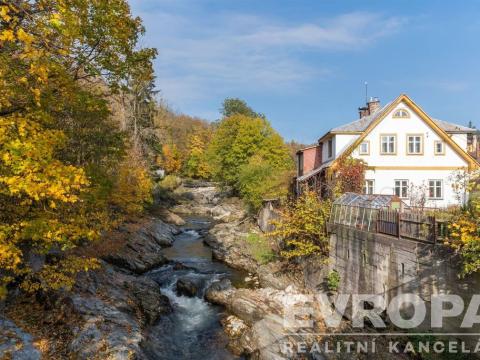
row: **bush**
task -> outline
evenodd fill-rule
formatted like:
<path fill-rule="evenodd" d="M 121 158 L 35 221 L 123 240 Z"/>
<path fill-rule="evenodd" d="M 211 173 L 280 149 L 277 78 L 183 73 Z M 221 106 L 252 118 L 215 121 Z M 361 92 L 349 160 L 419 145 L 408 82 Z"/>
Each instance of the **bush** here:
<path fill-rule="evenodd" d="M 327 286 L 330 291 L 337 291 L 339 287 L 340 283 L 340 276 L 336 270 L 333 270 L 329 272 L 327 276 Z"/>
<path fill-rule="evenodd" d="M 163 189 L 167 190 L 172 191 L 178 188 L 182 183 L 182 179 L 174 175 L 167 175 L 161 182 L 160 180 L 159 186 Z"/>
<path fill-rule="evenodd" d="M 314 254 L 320 254 L 325 257 L 328 256 L 329 239 L 326 226 L 330 215 L 331 202 L 327 200 L 320 200 L 315 192 L 311 191 L 306 191 L 295 201 L 290 202 L 285 209 L 280 211 L 280 219 L 272 222 L 276 229 L 267 235 L 271 237 L 278 237 L 284 241 L 283 249 L 279 254 L 286 259 L 292 259 L 304 257 Z"/>
<path fill-rule="evenodd" d="M 259 234 L 255 233 L 249 233 L 246 238 L 248 249 L 250 253 L 256 261 L 262 264 L 268 263 L 274 260 L 276 256 L 269 242 L 266 238 Z"/>

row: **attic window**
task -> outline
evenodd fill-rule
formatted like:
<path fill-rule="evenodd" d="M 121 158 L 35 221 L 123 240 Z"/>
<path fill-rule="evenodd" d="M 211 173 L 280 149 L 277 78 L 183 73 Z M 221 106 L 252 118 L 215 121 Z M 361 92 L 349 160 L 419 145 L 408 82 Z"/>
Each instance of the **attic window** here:
<path fill-rule="evenodd" d="M 407 110 L 403 109 L 399 109 L 393 114 L 393 118 L 409 118 L 410 116 L 409 112 Z"/>

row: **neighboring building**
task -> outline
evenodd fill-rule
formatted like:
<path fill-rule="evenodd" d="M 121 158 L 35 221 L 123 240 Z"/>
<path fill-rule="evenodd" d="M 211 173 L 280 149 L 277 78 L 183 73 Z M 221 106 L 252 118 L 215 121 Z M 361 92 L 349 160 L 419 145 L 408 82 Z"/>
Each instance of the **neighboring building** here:
<path fill-rule="evenodd" d="M 320 138 L 317 145 L 297 152 L 298 169 L 297 180 L 297 189 L 307 186 L 323 191 L 327 182 L 327 171 L 340 156 L 350 156 L 364 160 L 368 164 L 364 192 L 368 194 L 381 194 L 396 195 L 409 204 L 413 204 L 421 194 L 425 194 L 427 207 L 441 207 L 458 204 L 458 196 L 452 187 L 453 175 L 464 170 L 468 171 L 477 168 L 478 142 L 477 130 L 467 127 L 431 118 L 406 95 L 402 94 L 398 98 L 382 107 L 377 98 L 371 98 L 365 107 L 359 108 L 359 119 L 348 124 L 334 128 Z"/>

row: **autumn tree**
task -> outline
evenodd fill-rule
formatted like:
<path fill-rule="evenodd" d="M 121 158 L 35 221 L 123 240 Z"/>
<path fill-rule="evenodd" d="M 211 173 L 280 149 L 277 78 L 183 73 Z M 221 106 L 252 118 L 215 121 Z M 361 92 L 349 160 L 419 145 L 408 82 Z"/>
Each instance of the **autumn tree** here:
<path fill-rule="evenodd" d="M 179 173 L 182 167 L 182 161 L 180 153 L 177 148 L 176 144 L 168 145 L 170 144 L 164 144 L 162 147 L 162 165 L 168 174 L 172 174 Z"/>
<path fill-rule="evenodd" d="M 280 212 L 280 218 L 272 222 L 276 229 L 267 235 L 271 237 L 279 239 L 283 242 L 283 248 L 280 253 L 281 256 L 288 260 L 298 259 L 315 254 L 320 255 L 326 258 L 328 256 L 329 238 L 327 228 L 327 224 L 330 216 L 331 202 L 327 200 L 320 200 L 317 194 L 313 191 L 305 191 L 299 198 L 291 201 Z"/>
<path fill-rule="evenodd" d="M 199 134 L 191 135 L 189 150 L 186 161 L 185 166 L 184 172 L 186 176 L 193 178 L 198 178 L 207 179 L 211 175 L 211 171 L 206 154 L 206 145 L 202 138 Z"/>
<path fill-rule="evenodd" d="M 67 287 L 71 286 L 76 273 L 96 266 L 96 260 L 76 257 L 69 250 L 86 241 L 98 239 L 104 217 L 94 206 L 98 188 L 107 189 L 101 183 L 111 183 L 114 169 L 105 169 L 109 156 L 120 161 L 124 147 L 124 139 L 121 131 L 109 130 L 108 120 L 110 109 L 105 99 L 110 95 L 128 90 L 128 81 L 134 69 L 149 63 L 154 53 L 151 49 L 136 49 L 138 37 L 143 31 L 140 20 L 131 16 L 128 4 L 125 0 L 114 0 L 107 2 L 87 0 L 45 0 L 39 1 L 16 0 L 7 2 L 0 1 L 0 248 L 0 287 L 4 287 L 15 278 L 19 278 L 25 289 L 32 290 Z M 33 271 L 25 261 L 25 253 L 49 254 L 52 250 L 67 251 L 64 256 L 52 257 L 38 271 Z M 103 176 L 97 177 L 94 168 L 103 170 Z"/>
<path fill-rule="evenodd" d="M 362 193 L 365 180 L 365 173 L 368 165 L 362 160 L 351 157 L 341 157 L 334 165 L 330 170 L 329 168 L 331 179 L 332 179 L 329 184 L 329 191 L 331 196 L 336 197 L 346 192 Z"/>

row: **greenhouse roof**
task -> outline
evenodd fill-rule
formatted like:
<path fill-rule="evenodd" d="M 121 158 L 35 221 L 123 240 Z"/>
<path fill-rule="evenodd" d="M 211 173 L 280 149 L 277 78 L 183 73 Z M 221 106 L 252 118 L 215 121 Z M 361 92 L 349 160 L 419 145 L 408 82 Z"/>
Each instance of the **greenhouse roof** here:
<path fill-rule="evenodd" d="M 334 205 L 342 205 L 355 206 L 369 208 L 373 208 L 377 209 L 387 207 L 391 204 L 392 201 L 401 201 L 398 197 L 394 195 L 371 195 L 352 193 L 349 192 L 344 194 L 336 200 L 334 201 Z"/>

